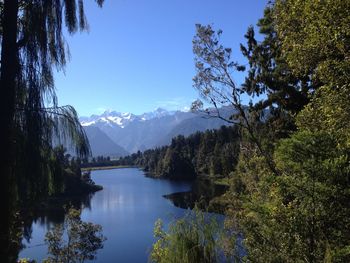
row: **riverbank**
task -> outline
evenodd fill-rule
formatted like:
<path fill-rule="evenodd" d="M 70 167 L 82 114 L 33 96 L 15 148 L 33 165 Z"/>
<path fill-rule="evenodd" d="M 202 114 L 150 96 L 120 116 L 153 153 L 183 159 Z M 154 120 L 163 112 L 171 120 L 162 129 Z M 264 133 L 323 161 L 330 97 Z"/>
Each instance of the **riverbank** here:
<path fill-rule="evenodd" d="M 99 166 L 87 167 L 83 167 L 81 168 L 82 172 L 92 171 L 101 170 L 119 169 L 124 168 L 139 168 L 138 166 L 126 165 L 117 165 L 115 166 Z"/>
<path fill-rule="evenodd" d="M 144 168 L 136 165 L 111 165 L 109 166 L 103 166 L 87 167 L 81 168 L 83 173 L 84 172 L 117 169 L 128 168 L 137 168 L 143 170 L 145 176 L 150 178 L 168 180 L 181 182 L 182 181 L 191 182 L 192 186 L 191 191 L 170 193 L 162 196 L 169 200 L 177 207 L 186 209 L 190 208 L 191 209 L 197 204 L 198 208 L 203 210 L 220 214 L 224 214 L 228 204 L 225 194 L 229 188 L 229 178 L 221 175 L 208 175 L 204 174 L 180 177 L 172 176 L 161 176 L 144 170 Z"/>
<path fill-rule="evenodd" d="M 218 176 L 199 175 L 193 182 L 192 187 L 190 191 L 182 192 L 178 192 L 165 195 L 163 197 L 172 201 L 175 206 L 180 207 L 186 209 L 193 209 L 195 205 L 200 209 L 204 211 L 211 212 L 219 214 L 224 214 L 228 206 L 227 199 L 225 195 L 229 188 L 228 178 L 216 177 Z"/>

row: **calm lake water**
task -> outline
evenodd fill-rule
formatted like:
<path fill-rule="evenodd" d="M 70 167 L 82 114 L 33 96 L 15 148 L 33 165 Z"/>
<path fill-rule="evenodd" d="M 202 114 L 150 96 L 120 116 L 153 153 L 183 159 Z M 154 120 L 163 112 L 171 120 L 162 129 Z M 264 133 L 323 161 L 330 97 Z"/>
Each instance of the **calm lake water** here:
<path fill-rule="evenodd" d="M 82 211 L 82 220 L 102 225 L 103 229 L 103 233 L 107 238 L 104 244 L 104 248 L 98 251 L 97 258 L 97 262 L 123 262 L 128 263 L 147 262 L 150 249 L 154 241 L 153 234 L 153 229 L 155 221 L 160 218 L 166 223 L 168 223 L 184 214 L 186 210 L 176 207 L 168 200 L 161 196 L 175 192 L 188 191 L 191 189 L 191 182 L 177 182 L 165 180 L 154 179 L 145 177 L 143 171 L 135 168 L 120 169 L 95 171 L 91 173 L 93 179 L 97 184 L 102 185 L 104 189 L 94 194 L 91 200 L 90 207 L 85 207 Z M 47 218 L 42 218 L 32 224 L 32 236 L 30 242 L 24 241 L 26 248 L 20 252 L 20 257 L 35 259 L 39 261 L 47 257 L 47 248 L 44 244 L 44 238 L 46 231 L 53 226 L 53 222 Z"/>

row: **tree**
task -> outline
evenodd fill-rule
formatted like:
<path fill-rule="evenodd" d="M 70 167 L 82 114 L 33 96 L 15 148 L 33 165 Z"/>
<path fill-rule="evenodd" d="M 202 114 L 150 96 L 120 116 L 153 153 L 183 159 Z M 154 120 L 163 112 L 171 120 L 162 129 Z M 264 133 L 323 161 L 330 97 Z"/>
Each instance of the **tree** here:
<path fill-rule="evenodd" d="M 277 1 L 273 8 L 273 17 L 281 47 L 281 53 L 294 76 L 309 75 L 312 82 L 319 86 L 309 94 L 309 101 L 296 116 L 297 131 L 293 131 L 289 138 L 278 140 L 273 154 L 274 162 L 279 172 L 278 176 L 270 172 L 253 147 L 242 144 L 240 159 L 232 181 L 231 202 L 229 218 L 235 230 L 243 231 L 244 243 L 247 250 L 247 260 L 261 262 L 349 262 L 349 202 L 350 198 L 349 193 L 349 116 L 348 52 L 348 31 L 344 21 L 348 21 L 349 1 L 290 1 Z"/>
<path fill-rule="evenodd" d="M 45 240 L 48 246 L 48 253 L 50 256 L 44 262 L 62 262 L 66 263 L 83 262 L 86 260 L 92 260 L 96 259 L 96 254 L 98 250 L 103 248 L 103 243 L 106 239 L 102 234 L 102 226 L 82 221 L 80 217 L 80 211 L 72 208 L 68 212 L 64 224 L 64 228 L 60 225 L 55 226 L 52 230 L 47 233 Z M 67 240 L 65 243 L 63 236 L 65 229 L 67 234 Z"/>
<path fill-rule="evenodd" d="M 162 221 L 158 220 L 155 224 L 154 235 L 157 240 L 153 245 L 150 257 L 150 261 L 159 263 L 164 262 L 178 263 L 182 262 L 186 263 L 195 262 L 219 262 L 220 254 L 220 248 L 216 242 L 220 237 L 220 230 L 217 221 L 213 218 L 206 217 L 206 215 L 197 209 L 191 213 L 188 213 L 182 218 L 171 224 L 167 232 L 164 231 Z"/>
<path fill-rule="evenodd" d="M 300 130 L 289 138 L 279 141 L 274 154 L 274 160 L 280 172 L 280 176 L 274 176 L 263 161 L 258 152 L 246 145 L 245 150 L 241 151 L 240 161 L 233 177 L 231 190 L 229 194 L 230 200 L 230 206 L 227 215 L 226 225 L 231 225 L 232 229 L 243 233 L 243 243 L 247 252 L 247 260 L 257 262 L 349 262 L 349 216 L 349 161 L 348 150 L 337 148 L 337 137 L 324 131 L 313 132 Z"/>
<path fill-rule="evenodd" d="M 236 85 L 232 77 L 232 71 L 242 71 L 246 68 L 231 60 L 232 49 L 223 47 L 220 42 L 221 30 L 215 31 L 209 26 L 196 25 L 197 32 L 193 40 L 193 51 L 195 55 L 196 76 L 193 78 L 194 86 L 205 100 L 213 105 L 216 108 L 214 112 L 207 111 L 208 114 L 234 124 L 239 125 L 247 131 L 251 139 L 256 145 L 272 172 L 278 174 L 270 152 L 266 150 L 263 146 L 256 130 L 256 126 L 262 118 L 259 113 L 250 111 L 248 115 L 247 107 L 242 104 L 241 96 L 244 92 L 244 89 Z M 228 119 L 222 116 L 219 110 L 219 106 L 226 106 L 229 105 L 237 112 Z M 192 110 L 199 110 L 203 107 L 203 103 L 198 100 L 192 104 Z"/>
<path fill-rule="evenodd" d="M 282 44 L 276 31 L 276 22 L 274 18 L 274 5 L 269 5 L 265 8 L 263 18 L 259 19 L 257 25 L 259 28 L 259 32 L 264 38 L 260 41 L 256 38 L 254 28 L 249 27 L 245 36 L 247 43 L 245 46 L 241 44 L 241 52 L 247 60 L 249 64 L 245 81 L 242 86 L 242 92 L 250 96 L 261 99 L 251 107 L 256 111 L 263 111 L 267 108 L 269 117 L 267 120 L 270 124 L 273 135 L 271 139 L 276 138 L 287 137 L 291 131 L 296 129 L 293 116 L 299 112 L 309 101 L 309 96 L 321 85 L 316 81 L 311 79 L 309 74 L 298 74 L 292 70 L 286 60 L 284 52 L 282 52 Z"/>
<path fill-rule="evenodd" d="M 325 131 L 304 131 L 302 128 L 290 138 L 282 141 L 276 151 L 276 160 L 283 173 L 282 177 L 277 180 L 281 186 L 281 195 L 290 216 L 290 231 L 294 231 L 294 237 L 299 237 L 300 246 L 302 246 L 304 255 L 311 262 L 319 262 L 325 259 L 325 255 L 332 258 L 332 262 L 345 262 L 350 260 L 349 243 L 350 222 L 348 218 L 350 211 L 349 201 L 350 197 L 348 189 L 350 185 L 348 179 L 350 175 L 349 164 L 350 159 L 348 154 L 349 148 L 339 147 L 337 137 Z"/>
<path fill-rule="evenodd" d="M 350 67 L 349 58 L 350 34 L 348 28 L 350 21 L 350 0 L 332 0 L 318 1 L 308 0 L 304 1 L 300 0 L 288 0 L 284 1 L 278 0 L 275 4 L 274 19 L 275 19 L 278 36 L 281 41 L 283 49 L 283 53 L 291 69 L 298 74 L 311 74 L 313 79 L 332 86 L 342 86 L 350 82 Z"/>
<path fill-rule="evenodd" d="M 149 173 L 156 177 L 163 177 L 171 179 L 193 179 L 198 175 L 215 175 L 220 174 L 225 178 L 234 170 L 239 152 L 238 146 L 239 142 L 239 132 L 236 126 L 229 127 L 223 126 L 218 130 L 208 130 L 204 132 L 198 132 L 186 138 L 182 135 L 173 138 L 171 145 L 146 151 L 137 155 L 133 158 L 129 156 L 125 157 L 118 161 L 118 164 L 126 162 L 125 164 L 142 166 Z"/>
<path fill-rule="evenodd" d="M 89 148 L 86 135 L 79 123 L 75 110 L 70 106 L 58 107 L 54 89 L 53 68 L 61 69 L 65 67 L 67 51 L 62 31 L 64 21 L 70 34 L 74 33 L 78 29 L 83 30 L 87 27 L 82 0 L 38 1 L 10 0 L 2 0 L 0 4 L 1 19 L 0 30 L 1 49 L 0 94 L 0 143 L 2 151 L 6 153 L 5 158 L 1 158 L 0 164 L 1 184 L 1 210 L 3 214 L 0 235 L 1 261 L 11 261 L 7 254 L 10 249 L 10 224 L 17 195 L 15 191 L 17 182 L 24 177 L 30 178 L 24 181 L 32 183 L 32 193 L 42 193 L 45 186 L 40 181 L 45 181 L 48 167 L 47 157 L 50 153 L 53 143 L 53 138 L 59 138 L 75 145 L 77 153 L 83 156 L 89 154 Z M 97 0 L 98 5 L 102 6 L 103 0 Z M 28 192 L 23 194 L 28 197 Z"/>

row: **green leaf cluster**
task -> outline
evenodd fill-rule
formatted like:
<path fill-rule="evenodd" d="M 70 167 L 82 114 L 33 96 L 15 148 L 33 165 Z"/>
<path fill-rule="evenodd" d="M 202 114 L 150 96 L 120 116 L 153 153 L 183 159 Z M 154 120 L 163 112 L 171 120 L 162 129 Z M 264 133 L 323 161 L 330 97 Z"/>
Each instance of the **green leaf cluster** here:
<path fill-rule="evenodd" d="M 244 244 L 248 252 L 246 260 L 253 262 L 346 262 L 350 260 L 349 247 L 350 243 L 349 234 L 350 168 L 349 127 L 350 119 L 348 66 L 348 33 L 346 22 L 349 18 L 349 1 L 277 1 L 273 8 L 274 24 L 281 47 L 282 54 L 293 74 L 311 76 L 311 81 L 320 84 L 317 90 L 309 94 L 309 101 L 295 117 L 297 128 L 288 138 L 276 140 L 272 158 L 279 172 L 276 176 L 264 163 L 252 143 L 241 154 L 239 163 L 235 172 L 236 179 L 232 181 L 231 201 L 233 205 L 228 212 L 228 224 L 242 231 L 244 238 Z"/>
<path fill-rule="evenodd" d="M 182 262 L 186 263 L 199 262 L 215 262 L 219 261 L 220 255 L 220 247 L 216 244 L 220 236 L 220 229 L 216 220 L 205 215 L 206 214 L 196 209 L 192 211 L 187 213 L 186 216 L 170 224 L 169 229 L 165 232 L 163 228 L 163 224 L 161 220 L 156 221 L 154 231 L 154 235 L 157 240 L 153 245 L 150 256 L 150 260 L 157 263 L 166 262 L 178 263 Z"/>
<path fill-rule="evenodd" d="M 268 6 L 263 18 L 259 22 L 260 31 L 265 38 L 260 43 L 255 37 L 253 28 L 249 28 L 246 37 L 248 41 L 247 46 L 242 46 L 241 50 L 249 63 L 247 79 L 241 87 L 229 84 L 230 72 L 224 70 L 228 68 L 231 53 L 221 45 L 219 37 L 223 31 L 216 32 L 210 27 L 197 27 L 194 52 L 197 57 L 195 85 L 203 96 L 215 106 L 221 103 L 220 99 L 228 94 L 233 94 L 231 105 L 237 109 L 242 109 L 239 99 L 239 93 L 254 96 L 266 96 L 260 102 L 250 105 L 249 112 L 239 111 L 238 115 L 243 129 L 237 166 L 231 177 L 231 187 L 226 196 L 229 200 L 226 222 L 226 228 L 243 234 L 243 244 L 248 254 L 239 260 L 249 262 L 350 262 L 350 230 L 350 154 L 349 139 L 350 135 L 349 36 L 350 1 L 278 0 Z M 238 243 L 231 243 L 232 247 L 225 247 L 228 254 L 236 248 Z M 233 90 L 228 92 L 219 89 L 224 86 Z M 261 109 L 268 109 L 267 113 Z"/>
<path fill-rule="evenodd" d="M 337 85 L 341 86 L 349 83 L 350 79 L 350 58 L 349 54 L 350 46 L 350 33 L 348 28 L 350 21 L 350 0 L 327 0 L 323 1 L 305 0 L 292 0 L 282 1 L 278 0 L 275 4 L 275 18 L 278 35 L 282 42 L 283 52 L 292 70 L 302 75 L 311 74 L 313 78 L 318 80 L 325 84 Z"/>
<path fill-rule="evenodd" d="M 80 211 L 72 208 L 70 208 L 65 219 L 64 226 L 60 225 L 56 225 L 53 229 L 46 234 L 45 241 L 48 246 L 48 253 L 50 256 L 43 262 L 64 262 L 66 263 L 83 262 L 87 260 L 92 260 L 96 259 L 96 254 L 98 250 L 103 248 L 103 243 L 106 239 L 102 234 L 102 226 L 91 223 L 82 221 L 80 217 Z M 66 230 L 67 239 L 66 241 L 63 234 Z"/>

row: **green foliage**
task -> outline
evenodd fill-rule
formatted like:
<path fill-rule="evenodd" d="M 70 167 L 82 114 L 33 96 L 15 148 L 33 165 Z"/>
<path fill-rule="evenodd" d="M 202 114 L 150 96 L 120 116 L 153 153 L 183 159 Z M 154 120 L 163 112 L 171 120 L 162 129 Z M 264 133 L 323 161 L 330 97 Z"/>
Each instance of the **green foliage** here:
<path fill-rule="evenodd" d="M 281 189 L 281 197 L 285 204 L 289 209 L 289 214 L 294 217 L 289 224 L 293 230 L 293 234 L 299 237 L 301 245 L 303 249 L 305 258 L 318 262 L 322 261 L 328 252 L 328 257 L 332 256 L 332 262 L 345 262 L 350 260 L 350 255 L 347 251 L 350 243 L 349 235 L 350 227 L 350 221 L 347 216 L 350 212 L 348 202 L 350 199 L 349 184 L 350 168 L 349 149 L 340 149 L 337 145 L 336 137 L 324 131 L 315 132 L 305 131 L 301 131 L 293 135 L 290 139 L 282 141 L 276 152 L 276 156 L 277 162 L 283 172 L 283 176 L 278 179 Z"/>
<path fill-rule="evenodd" d="M 337 88 L 326 86 L 322 87 L 315 95 L 311 101 L 297 117 L 298 126 L 309 131 L 316 132 L 321 130 L 333 135 L 336 139 L 338 143 L 337 147 L 350 147 L 350 103 L 349 105 L 350 97 L 350 85 L 345 85 Z"/>
<path fill-rule="evenodd" d="M 294 134 L 291 138 L 280 141 L 275 153 L 275 162 L 282 175 L 276 176 L 271 173 L 262 158 L 256 150 L 253 144 L 245 144 L 241 152 L 240 159 L 235 173 L 232 177 L 231 191 L 225 195 L 230 199 L 227 214 L 226 225 L 231 229 L 242 232 L 244 237 L 243 243 L 248 253 L 246 260 L 254 262 L 323 262 L 327 258 L 334 262 L 346 262 L 350 259 L 348 253 L 350 221 L 348 216 L 350 212 L 349 199 L 350 201 L 349 182 L 350 169 L 349 162 L 349 150 L 337 147 L 336 137 L 326 132 L 320 132 L 301 131 Z"/>
<path fill-rule="evenodd" d="M 306 0 L 286 0 L 288 1 L 277 0 L 275 6 L 275 17 L 278 35 L 282 42 L 283 52 L 286 57 L 289 64 L 294 72 L 302 75 L 313 74 L 313 78 L 327 84 L 342 86 L 350 82 L 350 65 L 349 60 L 350 34 L 348 29 L 350 21 L 350 0 L 328 0 L 322 1 Z"/>
<path fill-rule="evenodd" d="M 157 240 L 154 244 L 151 252 L 150 259 L 153 262 L 179 263 L 206 262 L 219 262 L 220 253 L 219 252 L 220 248 L 218 245 L 217 241 L 220 237 L 220 229 L 214 218 L 206 216 L 205 213 L 195 209 L 194 211 L 190 212 L 183 218 L 177 220 L 170 225 L 168 230 L 164 232 L 162 221 L 158 220 L 155 224 L 154 235 Z"/>
<path fill-rule="evenodd" d="M 233 79 L 232 71 L 245 71 L 244 67 L 233 61 L 231 56 L 232 52 L 231 48 L 225 48 L 220 42 L 220 38 L 222 34 L 221 29 L 215 32 L 210 25 L 206 26 L 196 25 L 196 34 L 193 40 L 193 51 L 195 55 L 196 76 L 193 78 L 194 86 L 199 92 L 201 97 L 213 106 L 215 110 L 206 109 L 205 111 L 210 115 L 224 120 L 229 123 L 234 123 L 242 128 L 242 132 L 247 132 L 250 138 L 255 144 L 260 153 L 264 158 L 270 169 L 273 173 L 278 174 L 270 152 L 269 150 L 265 148 L 260 139 L 259 129 L 265 118 L 264 107 L 257 110 L 251 105 L 247 107 L 243 105 L 241 97 L 243 93 L 248 93 L 249 96 L 253 93 L 258 95 L 266 90 L 261 88 L 260 92 L 250 90 L 248 86 L 237 86 Z M 224 106 L 231 107 L 234 112 L 231 116 L 225 117 L 220 114 L 219 108 Z M 192 104 L 192 110 L 202 110 L 203 104 L 200 100 Z M 257 44 L 252 30 L 252 37 L 247 36 L 248 40 L 248 45 Z M 242 49 L 246 56 L 251 57 L 252 47 L 249 47 L 249 51 Z M 261 66 L 257 64 L 251 73 Z M 252 61 L 250 61 L 252 68 L 253 66 Z"/>
<path fill-rule="evenodd" d="M 172 139 L 172 143 L 168 146 L 164 146 L 160 148 L 152 149 L 142 152 L 138 152 L 128 156 L 123 157 L 118 160 L 107 160 L 101 157 L 96 159 L 94 158 L 91 163 L 83 163 L 81 167 L 98 166 L 112 166 L 127 165 L 143 167 L 145 171 L 156 177 L 162 177 L 172 179 L 191 179 L 200 174 L 211 175 L 218 175 L 227 176 L 233 171 L 237 161 L 239 150 L 239 140 L 240 136 L 238 127 L 233 126 L 223 126 L 217 130 L 208 130 L 204 132 L 198 132 L 191 135 L 186 138 L 181 135 Z"/>
<path fill-rule="evenodd" d="M 253 27 L 249 27 L 245 36 L 247 40 L 246 46 L 241 45 L 241 49 L 242 53 L 249 63 L 249 67 L 247 70 L 247 76 L 242 87 L 242 92 L 246 93 L 250 96 L 257 96 L 266 95 L 261 100 L 254 105 L 254 110 L 261 110 L 269 107 L 276 120 L 281 119 L 281 115 L 286 113 L 293 114 L 299 112 L 308 101 L 308 96 L 315 88 L 308 75 L 299 75 L 293 74 L 282 53 L 281 43 L 277 35 L 273 15 L 273 6 L 267 6 L 264 12 L 264 17 L 258 21 L 259 33 L 264 37 L 262 41 L 258 41 Z M 293 126 L 288 127 L 293 129 Z"/>
<path fill-rule="evenodd" d="M 249 29 L 246 37 L 248 41 L 247 47 L 240 47 L 249 62 L 248 76 L 243 87 L 237 87 L 232 80 L 231 71 L 244 69 L 231 60 L 231 49 L 223 47 L 220 43 L 221 31 L 215 32 L 211 26 L 197 25 L 197 33 L 193 41 L 197 73 L 194 79 L 194 85 L 199 91 L 201 96 L 216 107 L 227 104 L 237 110 L 237 114 L 226 121 L 237 118 L 243 128 L 237 167 L 231 174 L 231 190 L 224 195 L 229 199 L 226 222 L 226 227 L 232 230 L 232 242 L 221 243 L 226 255 L 232 255 L 238 248 L 234 233 L 240 232 L 243 236 L 243 243 L 248 255 L 239 260 L 251 262 L 350 262 L 350 190 L 350 162 L 349 53 L 349 1 L 284 1 L 280 0 L 268 7 L 259 23 L 260 31 L 265 37 L 261 44 L 256 40 L 253 29 Z M 157 262 L 188 262 L 188 258 L 183 258 L 187 237 L 180 236 L 189 224 L 179 223 L 163 232 L 158 222 L 155 231 L 158 238 L 153 250 L 152 259 Z M 197 165 L 202 172 L 214 174 L 223 168 L 223 162 L 219 162 L 220 150 L 207 132 L 203 144 L 199 143 Z M 267 95 L 265 99 L 254 105 L 248 113 L 241 104 L 240 96 L 243 92 L 249 95 Z M 270 116 L 264 116 L 261 110 L 270 107 Z M 197 109 L 204 105 L 198 101 L 193 106 Z M 200 231 L 201 225 L 194 225 L 194 231 Z M 209 152 L 215 152 L 213 158 L 208 158 Z M 160 160 L 165 158 L 158 154 Z M 168 150 L 166 158 L 170 155 Z"/>
<path fill-rule="evenodd" d="M 223 126 L 217 130 L 208 130 L 204 132 L 197 132 L 185 138 L 181 135 L 173 138 L 170 145 L 135 153 L 121 158 L 117 160 L 111 160 L 101 156 L 94 158 L 89 162 L 83 159 L 82 167 L 117 166 L 137 166 L 141 167 L 152 176 L 157 177 L 162 177 L 172 179 L 194 179 L 198 174 L 228 176 L 234 169 L 237 162 L 239 151 L 239 146 L 240 132 L 237 126 Z"/>
<path fill-rule="evenodd" d="M 350 151 L 349 64 L 349 1 L 277 1 L 266 9 L 264 16 L 259 22 L 260 31 L 266 37 L 259 43 L 255 38 L 253 28 L 249 29 L 246 37 L 248 41 L 247 47 L 240 47 L 249 62 L 248 76 L 243 87 L 236 87 L 231 81 L 230 70 L 241 69 L 230 60 L 231 50 L 223 47 L 220 43 L 221 31 L 215 33 L 210 26 L 198 26 L 194 44 L 197 72 L 194 85 L 206 99 L 216 107 L 219 103 L 227 103 L 237 109 L 243 129 L 238 163 L 231 177 L 231 189 L 225 196 L 229 199 L 226 222 L 226 226 L 234 233 L 241 232 L 247 253 L 243 261 L 252 262 L 349 262 L 350 200 Z M 266 95 L 264 99 L 252 107 L 248 113 L 241 109 L 240 96 L 243 92 L 248 95 Z M 225 249 L 228 254 L 237 248 L 237 243 L 229 242 Z M 270 114 L 265 115 L 258 110 L 270 107 Z"/>
<path fill-rule="evenodd" d="M 96 254 L 98 250 L 103 248 L 103 243 L 106 239 L 102 234 L 102 226 L 82 221 L 80 217 L 80 211 L 71 208 L 68 212 L 63 226 L 59 225 L 56 226 L 50 231 L 46 235 L 45 241 L 48 245 L 48 253 L 50 256 L 44 262 L 64 262 L 68 263 L 72 262 L 83 262 L 87 260 L 92 260 L 96 259 Z M 67 235 L 67 241 L 64 240 L 64 234 L 65 230 Z"/>
<path fill-rule="evenodd" d="M 52 149 L 58 144 L 64 143 L 75 149 L 78 156 L 86 156 L 90 154 L 89 144 L 84 131 L 79 122 L 76 111 L 70 106 L 58 106 L 57 98 L 55 92 L 53 73 L 54 69 L 62 70 L 66 64 L 68 52 L 63 33 L 63 20 L 70 34 L 75 33 L 78 29 L 83 30 L 87 29 L 87 23 L 84 12 L 84 1 L 80 0 L 50 1 L 16 1 L 2 1 L 0 12 L 1 17 L 12 12 L 9 18 L 1 19 L 0 35 L 2 50 L 1 57 L 1 86 L 5 88 L 1 105 L 6 108 L 1 110 L 0 119 L 4 121 L 1 131 L 2 140 L 7 140 L 4 151 L 9 152 L 9 157 L 4 167 L 10 166 L 16 178 L 12 178 L 20 196 L 20 201 L 44 197 L 48 194 L 47 189 L 53 190 L 49 185 L 55 184 L 46 176 L 56 172 L 52 170 L 51 157 L 56 154 Z M 9 50 L 4 51 L 10 41 L 14 41 Z M 98 5 L 102 6 L 103 0 L 98 0 Z"/>
<path fill-rule="evenodd" d="M 146 171 L 157 177 L 164 177 L 172 179 L 177 179 L 181 178 L 188 179 L 193 178 L 199 174 L 216 175 L 220 174 L 226 176 L 234 169 L 237 159 L 239 150 L 238 146 L 239 138 L 239 132 L 237 127 L 228 127 L 224 126 L 217 130 L 208 130 L 202 133 L 198 132 L 186 138 L 179 136 L 173 139 L 171 145 L 152 150 L 148 150 L 137 157 L 134 164 L 144 167 Z"/>
<path fill-rule="evenodd" d="M 5 0 L 0 2 L 0 48 L 1 52 L 0 83 L 1 88 L 0 105 L 0 144 L 6 156 L 0 160 L 0 173 L 2 177 L 2 181 L 0 193 L 2 202 L 1 209 L 4 214 L 4 219 L 0 229 L 0 260 L 10 261 L 9 251 L 14 251 L 9 231 L 14 220 L 13 215 L 18 207 L 28 202 L 36 201 L 60 190 L 59 173 L 56 163 L 52 161 L 56 154 L 53 149 L 57 144 L 66 143 L 75 150 L 78 156 L 87 156 L 90 152 L 89 144 L 84 131 L 79 122 L 77 114 L 72 106 L 58 106 L 54 83 L 54 70 L 63 70 L 67 62 L 68 50 L 63 34 L 64 25 L 70 33 L 87 29 L 87 24 L 84 12 L 83 0 L 42 1 Z M 97 4 L 101 6 L 104 0 L 96 0 Z"/>
<path fill-rule="evenodd" d="M 28 258 L 22 258 L 18 260 L 18 263 L 36 263 L 36 261 L 34 260 L 32 260 Z"/>

